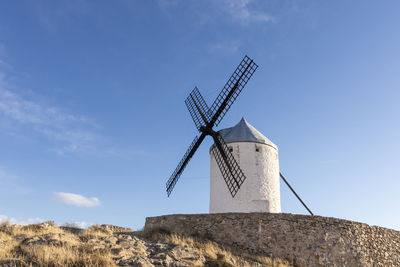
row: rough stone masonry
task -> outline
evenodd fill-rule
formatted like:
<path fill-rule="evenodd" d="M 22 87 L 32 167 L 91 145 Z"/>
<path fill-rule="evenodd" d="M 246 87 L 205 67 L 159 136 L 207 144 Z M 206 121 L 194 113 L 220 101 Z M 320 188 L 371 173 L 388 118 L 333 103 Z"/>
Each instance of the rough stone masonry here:
<path fill-rule="evenodd" d="M 380 227 L 339 219 L 316 216 L 264 213 L 223 213 L 219 214 L 179 215 L 170 215 L 146 218 L 145 229 L 158 228 L 164 228 L 176 233 L 186 235 L 192 235 L 210 239 L 222 244 L 251 253 L 295 260 L 302 265 L 307 266 L 400 266 L 400 232 Z"/>

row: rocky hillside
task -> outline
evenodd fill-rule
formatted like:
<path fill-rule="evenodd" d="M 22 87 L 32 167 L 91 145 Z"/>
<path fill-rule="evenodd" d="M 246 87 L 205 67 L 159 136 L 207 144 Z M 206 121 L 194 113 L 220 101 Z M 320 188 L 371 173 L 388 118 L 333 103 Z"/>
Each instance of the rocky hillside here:
<path fill-rule="evenodd" d="M 0 225 L 0 266 L 295 266 L 295 263 L 279 259 L 272 259 L 268 257 L 254 256 L 242 253 L 220 245 L 210 240 L 200 240 L 195 238 L 176 235 L 160 229 L 149 232 L 137 231 L 110 225 L 94 226 L 84 230 L 70 227 L 60 227 L 50 222 L 25 226 L 11 225 L 4 223 Z"/>

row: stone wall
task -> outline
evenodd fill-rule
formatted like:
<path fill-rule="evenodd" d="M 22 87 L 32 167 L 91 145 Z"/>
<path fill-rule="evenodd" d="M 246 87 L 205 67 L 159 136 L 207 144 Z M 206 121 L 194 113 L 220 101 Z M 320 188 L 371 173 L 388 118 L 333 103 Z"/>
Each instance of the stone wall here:
<path fill-rule="evenodd" d="M 170 215 L 146 218 L 145 229 L 160 228 L 166 228 L 175 233 L 198 236 L 214 240 L 219 243 L 233 247 L 250 253 L 295 260 L 302 265 L 307 266 L 400 266 L 400 232 L 380 227 L 339 219 L 316 216 L 264 213 L 223 213 L 219 214 L 179 215 Z"/>

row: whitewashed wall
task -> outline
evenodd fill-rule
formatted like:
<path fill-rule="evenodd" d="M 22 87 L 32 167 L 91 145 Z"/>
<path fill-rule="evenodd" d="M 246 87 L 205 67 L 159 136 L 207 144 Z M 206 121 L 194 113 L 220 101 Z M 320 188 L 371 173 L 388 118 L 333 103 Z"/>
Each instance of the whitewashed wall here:
<path fill-rule="evenodd" d="M 244 173 L 246 178 L 240 189 L 233 199 L 223 178 L 220 170 L 213 155 L 210 150 L 210 157 L 211 161 L 210 168 L 210 213 L 237 212 L 264 212 L 281 213 L 280 197 L 279 168 L 278 152 L 277 148 L 272 146 L 258 143 L 248 142 L 234 142 L 226 144 L 232 148 L 234 156 Z"/>

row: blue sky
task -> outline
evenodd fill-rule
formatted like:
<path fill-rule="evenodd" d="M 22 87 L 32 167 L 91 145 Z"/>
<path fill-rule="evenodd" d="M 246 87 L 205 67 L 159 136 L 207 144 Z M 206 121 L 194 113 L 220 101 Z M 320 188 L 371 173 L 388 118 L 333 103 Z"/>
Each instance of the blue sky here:
<path fill-rule="evenodd" d="M 188 166 L 170 198 L 166 196 L 165 183 L 196 134 L 196 129 L 183 101 L 196 85 L 210 105 L 245 53 L 260 66 L 219 127 L 231 127 L 243 117 L 279 146 L 281 170 L 315 214 L 359 221 L 400 230 L 400 140 L 400 26 L 400 1 L 340 1 L 222 0 L 96 1 L 74 0 L 69 1 L 1 1 L 0 9 L 0 219 L 19 223 L 52 220 L 58 222 L 107 223 L 138 228 L 142 227 L 146 216 L 180 213 L 207 213 L 209 200 L 209 138 L 205 141 Z M 308 214 L 285 186 L 281 184 L 283 212 Z"/>

